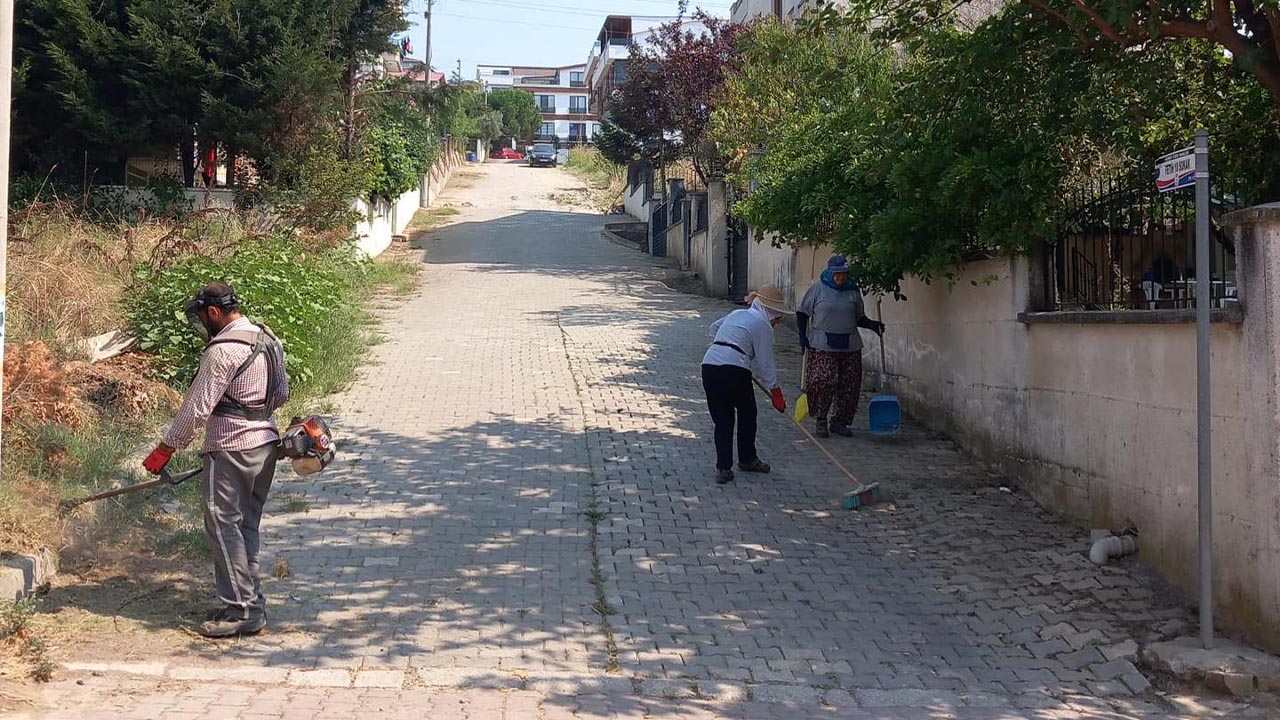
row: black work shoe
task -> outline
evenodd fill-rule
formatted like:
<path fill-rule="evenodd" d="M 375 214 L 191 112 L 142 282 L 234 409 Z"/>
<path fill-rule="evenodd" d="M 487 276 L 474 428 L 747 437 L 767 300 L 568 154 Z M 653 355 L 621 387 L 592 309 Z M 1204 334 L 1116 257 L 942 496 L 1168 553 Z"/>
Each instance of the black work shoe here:
<path fill-rule="evenodd" d="M 834 424 L 830 426 L 830 431 L 843 437 L 852 437 L 854 433 L 847 424 Z"/>
<path fill-rule="evenodd" d="M 224 610 L 222 613 L 198 626 L 197 631 L 203 637 L 214 639 L 237 637 L 245 635 L 256 635 L 266 628 L 266 619 L 265 614 L 248 617 L 244 617 L 229 610 Z"/>
<path fill-rule="evenodd" d="M 239 616 L 240 611 L 232 607 L 222 605 L 209 609 L 204 615 L 204 621 L 211 621 L 223 618 L 224 616 L 237 617 Z M 265 620 L 266 614 L 265 607 L 260 605 L 260 612 Z"/>
<path fill-rule="evenodd" d="M 733 481 L 735 478 L 733 471 L 729 469 L 724 469 L 722 470 L 718 470 L 716 480 L 717 484 L 725 484 Z"/>
<path fill-rule="evenodd" d="M 830 433 L 827 421 L 825 420 L 819 419 L 815 421 L 815 435 L 819 438 L 830 438 Z"/>
<path fill-rule="evenodd" d="M 739 463 L 739 468 L 745 472 L 758 473 L 769 473 L 771 470 L 771 466 L 761 461 L 758 458 L 748 463 Z"/>

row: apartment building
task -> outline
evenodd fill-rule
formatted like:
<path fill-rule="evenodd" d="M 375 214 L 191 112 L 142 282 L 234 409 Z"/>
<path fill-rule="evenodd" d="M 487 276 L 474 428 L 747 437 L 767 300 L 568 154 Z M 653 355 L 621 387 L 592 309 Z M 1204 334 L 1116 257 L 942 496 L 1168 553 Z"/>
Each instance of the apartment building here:
<path fill-rule="evenodd" d="M 531 139 L 539 141 L 590 142 L 599 130 L 599 117 L 590 110 L 585 63 L 560 67 L 477 65 L 477 81 L 488 91 L 499 88 L 516 89 L 532 94 L 543 116 L 543 124 Z"/>
<path fill-rule="evenodd" d="M 627 69 L 632 44 L 644 44 L 661 25 L 679 19 L 672 16 L 650 16 L 610 15 L 605 20 L 589 53 L 585 67 L 587 84 L 590 98 L 588 107 L 598 116 L 604 116 L 613 93 L 627 78 Z M 702 26 L 699 22 L 686 18 L 683 24 L 691 31 L 697 33 Z"/>

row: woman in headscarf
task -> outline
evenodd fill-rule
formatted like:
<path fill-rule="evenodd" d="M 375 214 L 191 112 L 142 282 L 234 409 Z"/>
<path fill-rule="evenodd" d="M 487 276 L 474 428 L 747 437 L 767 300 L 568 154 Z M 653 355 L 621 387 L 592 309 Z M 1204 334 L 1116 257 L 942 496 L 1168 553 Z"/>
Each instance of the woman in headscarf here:
<path fill-rule="evenodd" d="M 712 324 L 713 342 L 705 354 L 702 363 L 703 382 L 709 408 L 715 427 L 715 441 L 717 457 L 717 483 L 723 484 L 733 480 L 733 443 L 736 417 L 739 466 L 745 472 L 768 473 L 772 468 L 758 458 L 755 445 L 757 411 L 751 369 L 753 362 L 764 385 L 769 388 L 773 406 L 778 412 L 785 412 L 786 404 L 778 380 L 772 348 L 774 337 L 773 329 L 788 313 L 781 293 L 776 287 L 764 285 L 746 298 L 749 307 L 733 311 Z"/>
<path fill-rule="evenodd" d="M 850 268 L 844 256 L 833 254 L 819 280 L 805 294 L 797 310 L 797 319 L 801 348 L 806 353 L 803 391 L 807 393 L 810 413 L 815 419 L 817 437 L 829 437 L 831 432 L 847 437 L 853 435 L 849 427 L 857 410 L 862 378 L 862 341 L 858 329 L 866 328 L 882 336 L 885 325 L 866 316 L 861 291 L 850 276 Z M 828 423 L 828 413 L 834 408 L 834 413 Z"/>

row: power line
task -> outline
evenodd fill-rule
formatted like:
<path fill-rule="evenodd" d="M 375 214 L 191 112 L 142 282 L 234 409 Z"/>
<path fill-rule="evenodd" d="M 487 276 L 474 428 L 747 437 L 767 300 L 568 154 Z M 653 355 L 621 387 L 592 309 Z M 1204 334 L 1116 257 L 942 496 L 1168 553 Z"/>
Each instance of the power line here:
<path fill-rule="evenodd" d="M 462 0 L 469 4 L 486 5 L 506 8 L 521 9 L 544 10 L 553 11 L 557 14 L 577 15 L 603 19 L 603 14 L 597 12 L 564 6 L 535 4 L 536 3 L 505 2 L 501 0 Z"/>
<path fill-rule="evenodd" d="M 559 29 L 588 30 L 597 30 L 599 26 L 582 26 L 531 22 L 487 17 L 483 17 L 436 11 L 434 15 L 441 16 L 446 16 L 455 18 L 487 22 Z"/>

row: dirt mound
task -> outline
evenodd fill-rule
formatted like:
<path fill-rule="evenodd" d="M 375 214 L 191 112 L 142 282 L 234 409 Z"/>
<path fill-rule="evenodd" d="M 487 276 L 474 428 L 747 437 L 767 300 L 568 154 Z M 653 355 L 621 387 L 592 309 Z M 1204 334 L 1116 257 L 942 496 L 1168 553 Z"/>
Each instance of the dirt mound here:
<path fill-rule="evenodd" d="M 141 355 L 126 354 L 98 364 L 62 360 L 42 341 L 20 343 L 7 351 L 4 364 L 4 422 L 30 427 L 58 425 L 81 429 L 105 412 L 129 418 L 143 418 L 157 411 L 176 408 L 181 396 L 172 389 L 146 377 L 148 359 Z"/>
<path fill-rule="evenodd" d="M 75 390 L 69 379 L 65 362 L 59 359 L 45 343 L 31 340 L 7 349 L 3 364 L 4 404 L 3 420 L 7 425 L 15 423 L 29 427 L 54 424 L 75 428 L 82 427 L 92 419 L 93 409 Z"/>
<path fill-rule="evenodd" d="M 146 376 L 149 360 L 144 356 L 136 354 L 125 354 L 100 363 L 92 364 L 81 362 L 69 363 L 66 370 L 69 382 L 78 397 L 101 412 L 116 412 L 132 418 L 144 417 L 158 411 L 175 409 L 181 400 L 181 395 L 168 386 L 150 379 Z"/>

